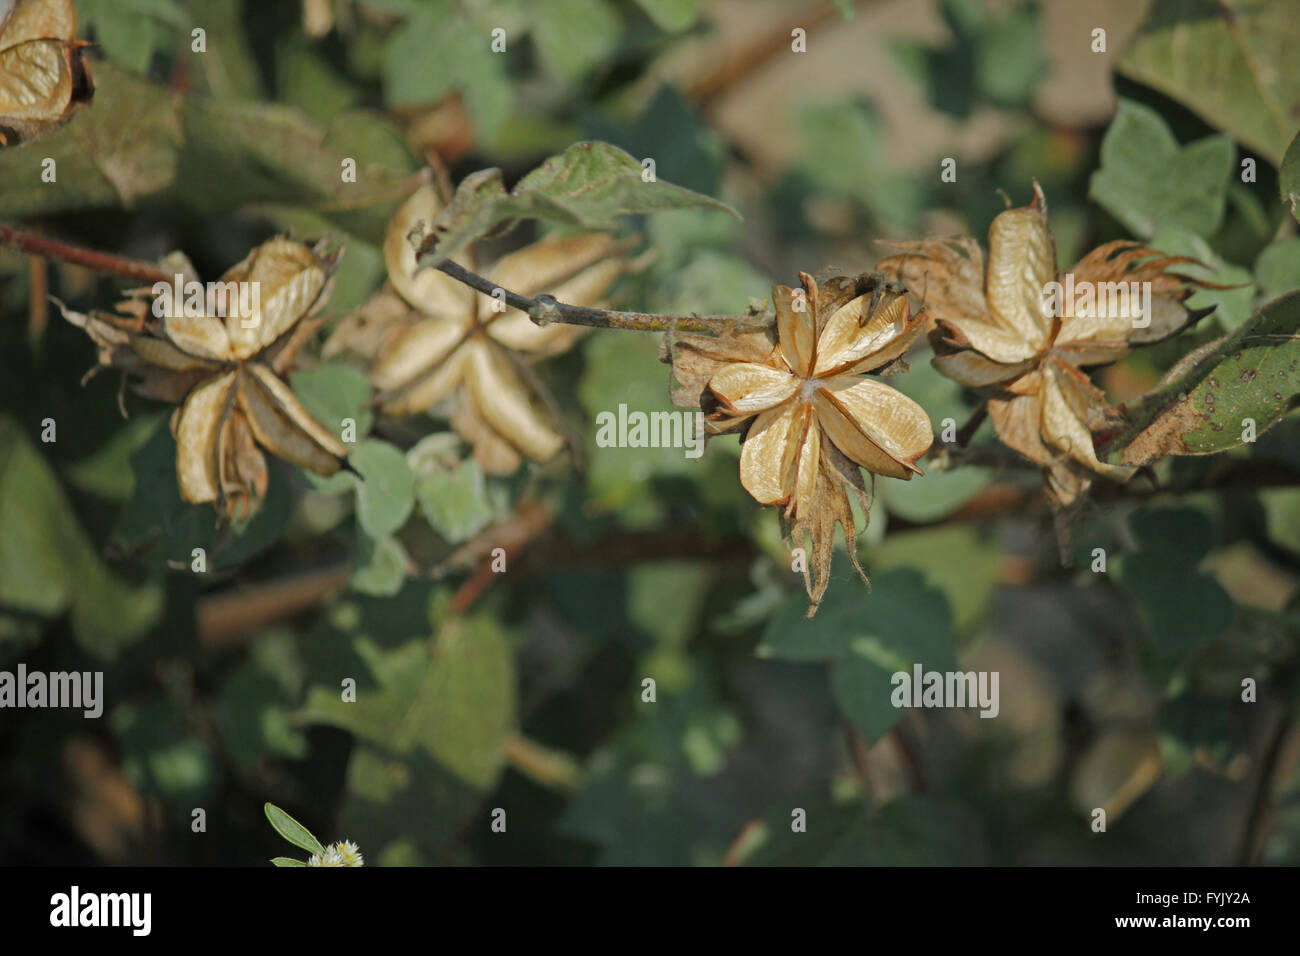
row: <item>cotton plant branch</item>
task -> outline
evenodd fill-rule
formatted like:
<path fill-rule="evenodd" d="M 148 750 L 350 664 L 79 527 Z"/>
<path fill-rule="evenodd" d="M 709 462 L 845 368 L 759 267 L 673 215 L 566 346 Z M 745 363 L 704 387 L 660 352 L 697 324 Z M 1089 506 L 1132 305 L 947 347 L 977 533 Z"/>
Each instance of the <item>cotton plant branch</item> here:
<path fill-rule="evenodd" d="M 541 327 L 558 323 L 596 328 L 662 332 L 713 332 L 731 329 L 760 329 L 772 327 L 776 315 L 772 310 L 736 315 L 697 315 L 681 316 L 639 312 L 624 312 L 566 304 L 547 294 L 529 297 L 504 288 L 450 260 L 446 260 L 435 266 L 442 272 L 483 294 L 503 299 L 506 304 L 527 314 Z"/>
<path fill-rule="evenodd" d="M 77 265 L 98 272 L 113 275 L 151 285 L 158 282 L 171 283 L 174 278 L 153 263 L 115 255 L 71 244 L 11 225 L 0 223 L 0 247 L 8 247 L 30 255 Z"/>

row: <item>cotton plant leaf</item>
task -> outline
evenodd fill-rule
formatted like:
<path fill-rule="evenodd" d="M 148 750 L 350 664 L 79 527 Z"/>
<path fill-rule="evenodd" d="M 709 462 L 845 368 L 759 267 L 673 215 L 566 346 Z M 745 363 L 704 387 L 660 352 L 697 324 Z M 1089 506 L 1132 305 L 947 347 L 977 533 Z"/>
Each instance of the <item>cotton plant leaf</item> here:
<path fill-rule="evenodd" d="M 1292 292 L 1272 301 L 1230 335 L 1184 357 L 1155 391 L 1120 407 L 1126 426 L 1106 441 L 1107 459 L 1129 465 L 1144 465 L 1167 455 L 1204 455 L 1225 451 L 1251 441 L 1278 421 L 1293 406 L 1300 391 L 1300 292 Z"/>
<path fill-rule="evenodd" d="M 42 217 L 72 211 L 131 209 L 146 199 L 162 201 L 203 216 L 213 216 L 248 204 L 265 203 L 304 207 L 323 216 L 334 225 L 375 243 L 381 241 L 388 218 L 418 183 L 408 170 L 358 157 L 355 183 L 343 180 L 343 162 L 351 155 L 295 110 L 280 105 L 221 102 L 183 95 L 134 75 L 109 62 L 96 63 L 96 99 L 93 108 L 80 111 L 71 122 L 42 141 L 42 150 L 0 150 L 0 205 L 10 217 Z M 58 178 L 53 184 L 42 180 L 42 161 L 54 159 Z"/>
<path fill-rule="evenodd" d="M 1272 163 L 1278 164 L 1300 125 L 1300 74 L 1288 66 L 1300 41 L 1300 23 L 1291 4 L 1235 0 L 1156 0 L 1149 9 L 1145 22 L 1124 53 L 1118 68 L 1121 73 L 1153 88 L 1187 106 L 1212 125 L 1228 133 Z"/>
<path fill-rule="evenodd" d="M 1122 99 L 1115 117 L 1102 140 L 1100 167 L 1091 175 L 1089 197 L 1100 204 L 1135 234 L 1150 239 L 1162 228 L 1179 227 L 1202 236 L 1210 236 L 1219 228 L 1225 214 L 1228 185 L 1234 169 L 1235 150 L 1230 138 L 1216 134 L 1186 145 L 1179 145 L 1162 116 L 1148 106 Z"/>
<path fill-rule="evenodd" d="M 645 181 L 641 162 L 615 146 L 600 142 L 582 142 L 547 160 L 507 192 L 499 169 L 484 169 L 463 179 L 452 200 L 431 225 L 432 232 L 424 238 L 420 263 L 428 269 L 454 256 L 468 244 L 508 221 L 530 217 L 591 229 L 612 229 L 619 215 L 687 208 L 710 208 L 739 216 L 732 208 L 712 198 L 663 181 Z"/>

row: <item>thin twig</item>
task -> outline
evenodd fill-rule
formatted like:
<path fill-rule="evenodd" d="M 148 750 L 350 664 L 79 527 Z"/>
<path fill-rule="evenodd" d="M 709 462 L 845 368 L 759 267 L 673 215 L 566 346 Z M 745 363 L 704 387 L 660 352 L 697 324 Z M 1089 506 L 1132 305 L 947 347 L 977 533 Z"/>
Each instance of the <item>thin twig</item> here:
<path fill-rule="evenodd" d="M 598 328 L 609 328 L 642 331 L 714 332 L 733 329 L 768 329 L 774 321 L 774 313 L 770 311 L 753 314 L 731 315 L 698 315 L 682 316 L 635 312 L 623 312 L 579 306 L 560 302 L 546 294 L 530 297 L 504 288 L 450 260 L 445 260 L 436 267 L 466 285 L 488 296 L 500 294 L 508 305 L 526 313 L 539 325 L 544 327 L 556 323 Z"/>
<path fill-rule="evenodd" d="M 161 282 L 170 283 L 175 279 L 153 263 L 114 255 L 73 245 L 12 226 L 0 223 L 0 246 L 10 247 L 29 254 L 74 264 L 96 271 L 150 284 Z"/>
<path fill-rule="evenodd" d="M 973 412 L 967 421 L 958 431 L 955 436 L 957 447 L 965 448 L 988 416 L 988 404 L 985 400 Z"/>

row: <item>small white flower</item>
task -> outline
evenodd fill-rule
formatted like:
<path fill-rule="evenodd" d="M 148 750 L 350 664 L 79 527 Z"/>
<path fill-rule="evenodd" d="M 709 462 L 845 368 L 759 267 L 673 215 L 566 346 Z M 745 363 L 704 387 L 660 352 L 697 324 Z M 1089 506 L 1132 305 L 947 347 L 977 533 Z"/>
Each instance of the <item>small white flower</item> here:
<path fill-rule="evenodd" d="M 323 854 L 313 854 L 307 862 L 307 866 L 327 866 L 331 867 L 358 866 L 365 865 L 358 845 L 350 841 L 341 841 L 327 847 Z"/>
<path fill-rule="evenodd" d="M 358 845 L 350 841 L 344 841 L 335 845 L 335 849 L 339 854 L 341 861 L 339 865 L 359 867 L 364 865 L 364 860 Z"/>

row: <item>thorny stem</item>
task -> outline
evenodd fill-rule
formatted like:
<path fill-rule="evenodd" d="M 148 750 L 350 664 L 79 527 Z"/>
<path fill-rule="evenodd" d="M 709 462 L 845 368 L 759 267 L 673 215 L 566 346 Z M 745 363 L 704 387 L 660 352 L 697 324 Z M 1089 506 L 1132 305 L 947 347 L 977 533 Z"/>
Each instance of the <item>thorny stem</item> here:
<path fill-rule="evenodd" d="M 558 323 L 589 327 L 647 331 L 714 332 L 733 329 L 762 329 L 770 327 L 774 320 L 774 312 L 736 315 L 699 315 L 681 316 L 634 312 L 623 312 L 578 306 L 560 302 L 549 295 L 528 297 L 504 288 L 450 260 L 445 260 L 436 267 L 462 283 L 486 295 L 502 294 L 507 305 L 527 313 L 540 327 Z"/>
<path fill-rule="evenodd" d="M 0 223 L 0 246 L 13 248 L 31 255 L 49 258 L 81 266 L 96 271 L 150 284 L 158 282 L 172 282 L 174 278 L 152 263 L 100 252 L 42 236 L 24 229 Z"/>

